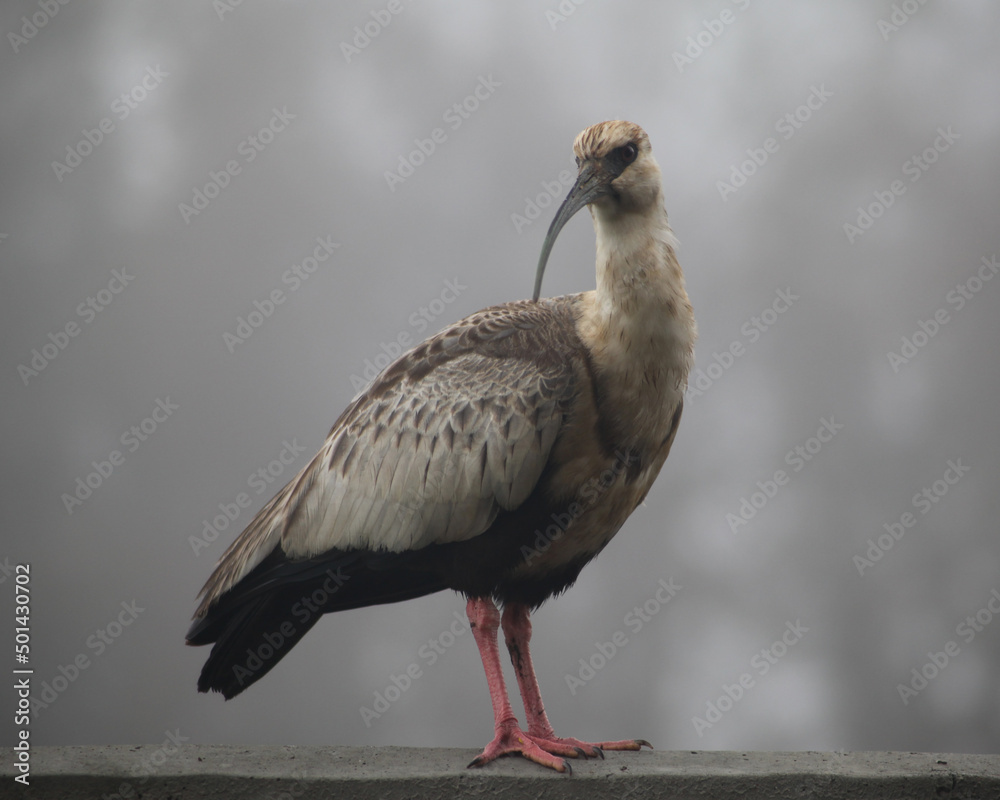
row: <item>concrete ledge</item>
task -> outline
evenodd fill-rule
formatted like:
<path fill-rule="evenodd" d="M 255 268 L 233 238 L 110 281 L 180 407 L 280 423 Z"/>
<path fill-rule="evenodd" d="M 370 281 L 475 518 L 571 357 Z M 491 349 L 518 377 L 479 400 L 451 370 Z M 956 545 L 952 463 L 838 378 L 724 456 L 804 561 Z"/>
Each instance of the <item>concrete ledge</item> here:
<path fill-rule="evenodd" d="M 469 795 L 560 798 L 709 798 L 717 800 L 761 798 L 886 799 L 945 798 L 1000 799 L 1000 756 L 877 752 L 802 752 L 644 751 L 640 753 L 608 753 L 606 760 L 573 761 L 573 776 L 557 774 L 519 758 L 505 758 L 479 769 L 465 769 L 478 750 L 380 747 L 255 746 L 173 746 L 169 748 L 146 746 L 32 747 L 30 789 L 14 782 L 15 771 L 8 757 L 0 768 L 0 797 L 23 797 L 35 800 L 58 800 L 140 798 L 144 800 L 207 798 L 283 799 L 308 798 L 454 798 Z"/>

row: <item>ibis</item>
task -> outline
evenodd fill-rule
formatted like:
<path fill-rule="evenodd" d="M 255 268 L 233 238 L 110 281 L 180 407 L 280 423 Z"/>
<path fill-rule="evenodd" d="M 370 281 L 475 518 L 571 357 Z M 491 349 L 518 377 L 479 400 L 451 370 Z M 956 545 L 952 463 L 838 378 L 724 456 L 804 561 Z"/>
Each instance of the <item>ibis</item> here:
<path fill-rule="evenodd" d="M 569 771 L 568 757 L 601 757 L 604 750 L 639 750 L 645 740 L 589 742 L 557 736 L 545 712 L 530 652 L 530 612 L 572 585 L 585 565 L 600 553 L 646 496 L 667 457 L 678 429 L 697 330 L 664 204 L 661 173 L 644 129 L 627 121 L 606 121 L 584 129 L 573 143 L 579 175 L 548 228 L 537 267 L 533 299 L 492 306 L 456 322 L 399 357 L 345 408 L 313 459 L 265 505 L 222 556 L 205 585 L 186 640 L 189 645 L 214 645 L 197 681 L 199 692 L 218 691 L 229 700 L 268 673 L 325 613 L 410 599 L 449 589 L 465 596 L 471 629 L 482 658 L 494 714 L 494 738 L 469 766 L 483 765 L 503 755 L 516 754 L 561 772 Z M 540 299 L 541 282 L 550 251 L 565 223 L 587 205 L 596 230 L 596 290 Z M 519 724 L 509 701 L 497 644 L 501 628 L 526 712 L 526 727 Z"/>

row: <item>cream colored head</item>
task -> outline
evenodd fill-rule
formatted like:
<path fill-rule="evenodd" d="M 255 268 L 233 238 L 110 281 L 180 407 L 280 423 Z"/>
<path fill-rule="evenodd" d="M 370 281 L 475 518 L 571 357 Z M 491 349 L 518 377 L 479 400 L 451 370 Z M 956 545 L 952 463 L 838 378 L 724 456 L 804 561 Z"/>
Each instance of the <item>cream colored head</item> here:
<path fill-rule="evenodd" d="M 538 299 L 545 266 L 552 247 L 561 229 L 578 210 L 587 205 L 592 206 L 592 211 L 611 221 L 623 216 L 648 213 L 662 207 L 660 169 L 652 153 L 648 137 L 644 130 L 634 123 L 619 120 L 602 122 L 587 128 L 578 135 L 574 143 L 574 150 L 579 171 L 577 180 L 557 212 L 545 239 L 536 274 L 534 300 Z"/>
<path fill-rule="evenodd" d="M 581 174 L 588 164 L 592 164 L 601 187 L 590 202 L 609 211 L 641 211 L 652 204 L 660 204 L 661 172 L 652 152 L 648 136 L 642 128 L 634 123 L 619 120 L 599 123 L 586 129 L 577 136 L 573 147 Z"/>

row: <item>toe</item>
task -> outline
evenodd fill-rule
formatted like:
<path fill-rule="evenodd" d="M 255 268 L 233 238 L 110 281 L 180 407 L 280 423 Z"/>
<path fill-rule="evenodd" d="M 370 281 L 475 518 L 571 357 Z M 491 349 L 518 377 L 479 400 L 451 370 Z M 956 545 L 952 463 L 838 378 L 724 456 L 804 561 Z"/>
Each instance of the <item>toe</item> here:
<path fill-rule="evenodd" d="M 518 728 L 508 727 L 498 732 L 494 740 L 485 748 L 483 752 L 469 763 L 468 767 L 478 767 L 490 762 L 502 756 L 517 754 L 542 766 L 550 768 L 562 773 L 572 773 L 571 767 L 565 759 L 560 757 L 563 753 L 554 753 L 540 747 L 533 739 Z M 567 754 L 575 756 L 576 752 L 572 750 Z"/>
<path fill-rule="evenodd" d="M 647 741 L 643 739 L 632 739 L 628 740 L 596 743 L 596 746 L 604 750 L 617 750 L 638 751 L 644 746 L 653 749 L 651 744 Z"/>
<path fill-rule="evenodd" d="M 604 758 L 604 750 L 637 751 L 643 746 L 653 748 L 647 740 L 639 739 L 591 743 L 568 737 L 544 736 L 529 734 L 533 742 L 547 752 L 567 757 Z"/>
<path fill-rule="evenodd" d="M 548 752 L 566 757 L 603 758 L 600 746 L 573 738 L 567 738 L 551 736 L 547 737 L 528 734 L 539 747 Z"/>

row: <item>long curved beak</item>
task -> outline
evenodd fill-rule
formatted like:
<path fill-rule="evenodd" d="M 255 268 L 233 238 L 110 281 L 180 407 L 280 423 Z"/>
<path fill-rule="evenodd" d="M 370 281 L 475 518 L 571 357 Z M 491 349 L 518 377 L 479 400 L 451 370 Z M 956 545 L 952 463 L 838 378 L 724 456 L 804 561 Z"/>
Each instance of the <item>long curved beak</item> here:
<path fill-rule="evenodd" d="M 533 296 L 533 301 L 538 302 L 543 276 L 549 255 L 557 237 L 564 226 L 575 213 L 598 197 L 609 192 L 609 176 L 600 167 L 599 163 L 586 161 L 581 168 L 576 182 L 557 211 L 544 240 L 536 272 Z"/>

